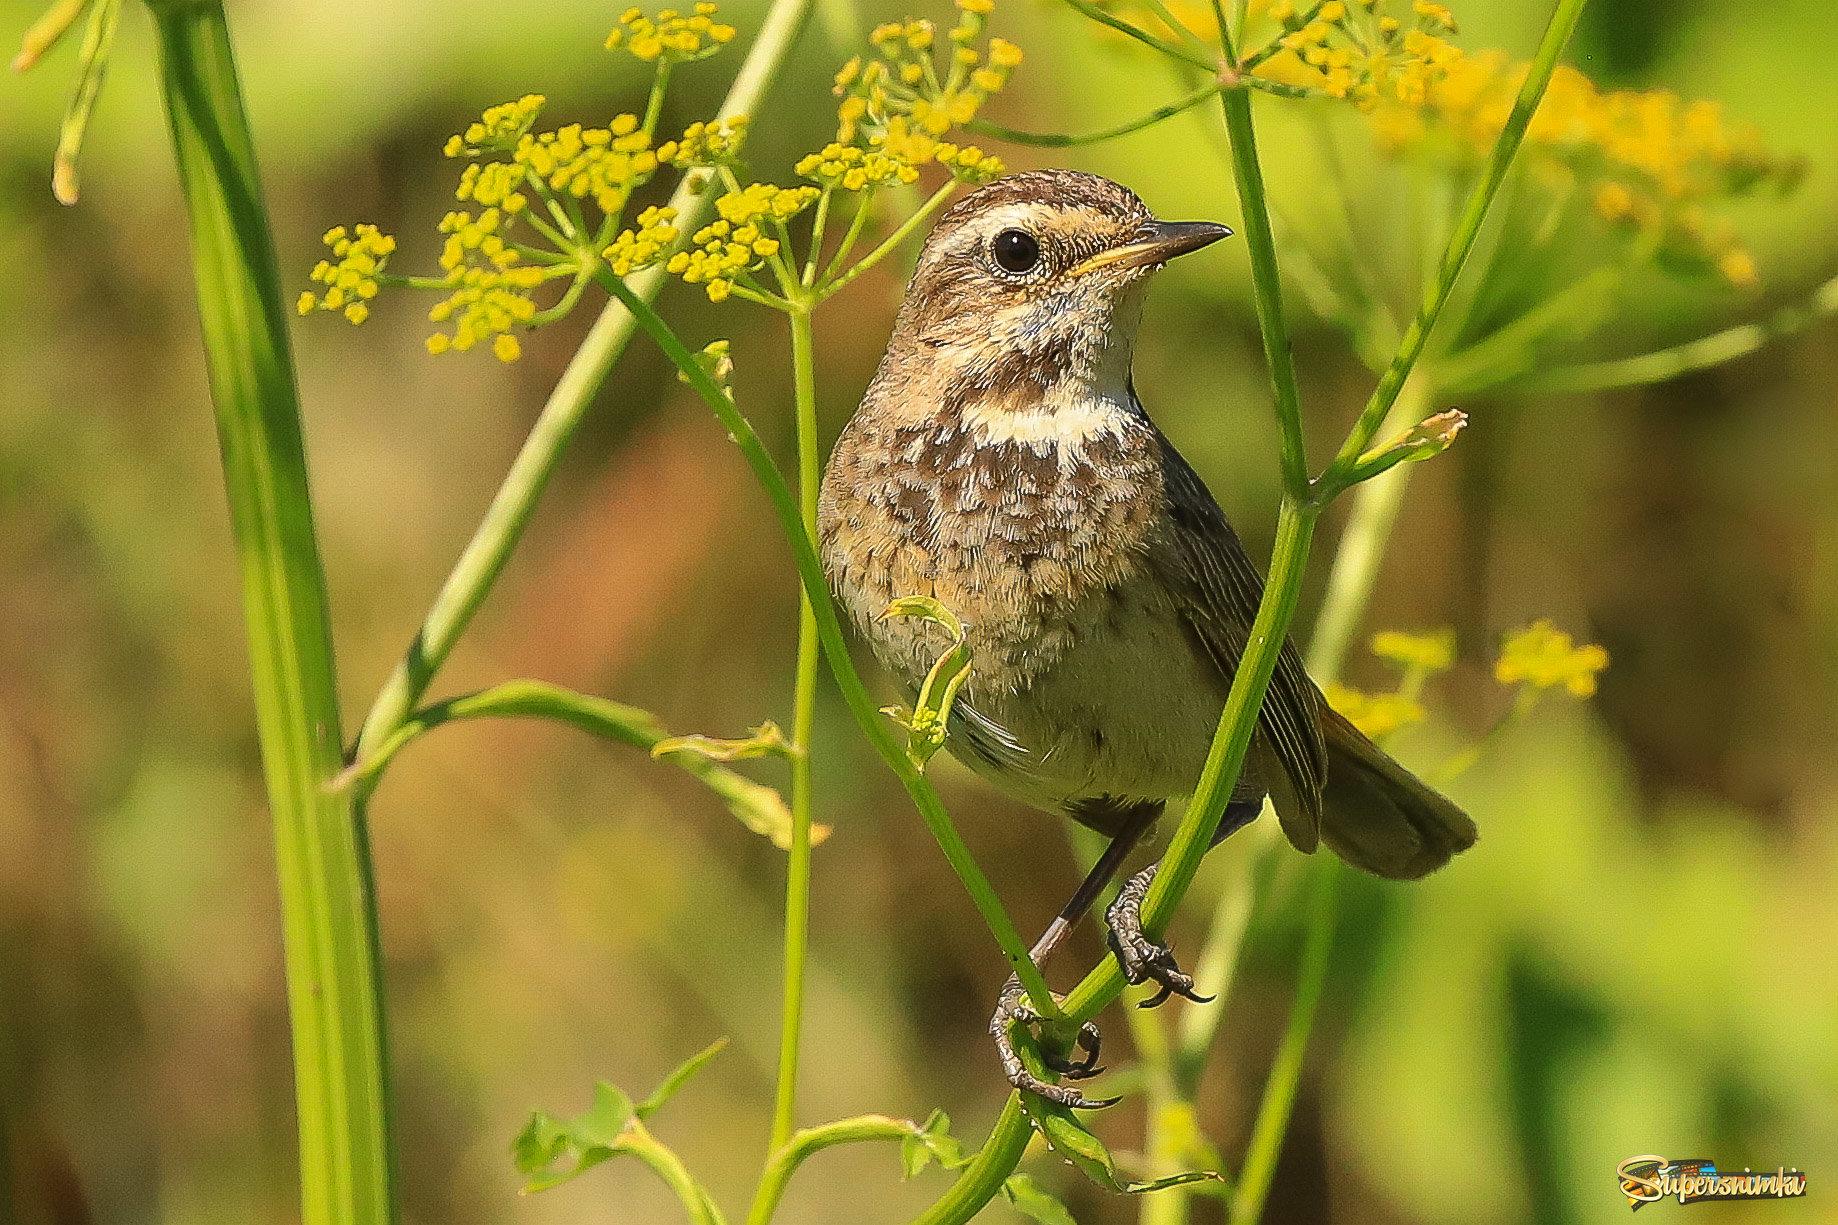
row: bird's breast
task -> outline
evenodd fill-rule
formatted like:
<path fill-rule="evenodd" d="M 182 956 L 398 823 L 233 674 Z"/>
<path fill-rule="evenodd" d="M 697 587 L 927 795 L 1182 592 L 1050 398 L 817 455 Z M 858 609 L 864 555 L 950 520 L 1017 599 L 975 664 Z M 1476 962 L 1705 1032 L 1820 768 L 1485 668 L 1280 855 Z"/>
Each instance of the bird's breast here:
<path fill-rule="evenodd" d="M 1006 398 L 988 398 L 921 414 L 861 413 L 846 430 L 826 472 L 820 523 L 824 561 L 834 587 L 885 663 L 910 683 L 918 681 L 948 644 L 938 629 L 914 620 L 880 618 L 888 602 L 905 595 L 932 595 L 967 623 L 973 648 L 971 690 L 1019 691 L 1068 652 L 1118 592 L 1139 572 L 1163 496 L 1159 452 L 1152 427 L 1132 406 L 1094 398 L 1017 404 Z"/>

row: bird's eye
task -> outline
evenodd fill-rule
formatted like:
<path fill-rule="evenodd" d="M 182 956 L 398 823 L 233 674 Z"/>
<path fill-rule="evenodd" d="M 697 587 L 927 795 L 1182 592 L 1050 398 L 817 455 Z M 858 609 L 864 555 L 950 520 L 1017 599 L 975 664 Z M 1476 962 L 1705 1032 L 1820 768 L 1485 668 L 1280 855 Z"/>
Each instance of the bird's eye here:
<path fill-rule="evenodd" d="M 1018 274 L 1027 272 L 1035 267 L 1040 257 L 1039 244 L 1033 236 L 1019 229 L 1007 229 L 997 234 L 992 243 L 992 254 L 998 265 L 1009 272 Z"/>

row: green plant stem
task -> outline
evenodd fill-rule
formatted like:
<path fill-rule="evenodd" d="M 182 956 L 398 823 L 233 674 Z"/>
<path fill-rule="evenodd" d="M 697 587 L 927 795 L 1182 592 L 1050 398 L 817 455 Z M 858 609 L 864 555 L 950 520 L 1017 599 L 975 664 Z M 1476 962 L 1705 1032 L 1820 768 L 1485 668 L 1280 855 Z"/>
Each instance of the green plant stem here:
<path fill-rule="evenodd" d="M 301 1218 L 307 1225 L 390 1225 L 396 1214 L 389 1136 L 389 1099 L 374 883 L 366 828 L 349 800 L 328 785 L 342 768 L 340 718 L 324 575 L 316 543 L 297 395 L 279 277 L 224 11 L 220 4 L 189 1 L 151 4 L 158 30 L 161 84 L 190 225 L 208 377 L 214 402 L 232 525 L 240 560 L 258 732 L 275 832 L 300 1144 Z"/>
<path fill-rule="evenodd" d="M 877 264 L 889 254 L 894 251 L 936 212 L 956 189 L 956 181 L 947 181 L 880 244 L 836 278 L 820 285 L 816 291 L 818 302 L 827 299 Z"/>
<path fill-rule="evenodd" d="M 609 292 L 618 296 L 730 433 L 766 493 L 792 551 L 796 567 L 815 614 L 818 637 L 842 695 L 866 737 L 902 783 L 992 933 L 1037 1011 L 1056 1024 L 1065 1018 L 1008 915 L 956 829 L 931 783 L 911 762 L 856 671 L 810 535 L 806 532 L 798 503 L 749 422 L 695 360 L 694 356 L 650 305 L 624 283 L 603 270 L 600 275 Z"/>
<path fill-rule="evenodd" d="M 1107 129 L 1087 134 L 1036 133 L 1011 128 L 979 117 L 972 120 L 968 126 L 973 130 L 1013 143 L 1037 147 L 1073 147 L 1099 143 L 1143 130 L 1194 108 L 1220 92 L 1225 87 L 1215 82 L 1195 90 L 1184 97 L 1137 118 Z"/>
<path fill-rule="evenodd" d="M 613 301 L 602 311 L 562 375 L 480 523 L 436 597 L 414 641 L 373 702 L 358 739 L 357 758 L 365 758 L 407 719 L 496 581 L 523 532 L 567 444 L 633 332 L 633 318 L 621 302 Z M 723 119 L 755 112 L 779 73 L 811 9 L 813 0 L 773 0 L 760 31 L 716 116 Z M 670 200 L 683 234 L 691 234 L 713 204 L 715 193 L 698 190 L 705 180 L 698 171 L 685 176 Z M 645 302 L 654 297 L 668 278 L 660 264 L 632 276 L 632 291 Z"/>
<path fill-rule="evenodd" d="M 912 1225 L 963 1225 L 974 1217 L 996 1196 L 1025 1153 L 1034 1130 L 1017 1093 L 1011 1093 L 983 1147 L 946 1194 L 913 1219 Z"/>
<path fill-rule="evenodd" d="M 1631 357 L 1555 368 L 1523 376 L 1512 383 L 1515 391 L 1554 393 L 1584 393 L 1653 384 L 1712 367 L 1753 352 L 1771 341 L 1798 332 L 1814 322 L 1838 314 L 1838 277 L 1822 283 L 1808 299 L 1782 307 L 1760 322 L 1735 326 L 1682 344 Z"/>
<path fill-rule="evenodd" d="M 1065 0 L 1070 6 L 1091 20 L 1107 26 L 1160 52 L 1164 55 L 1187 63 L 1211 73 L 1218 70 L 1219 64 L 1210 56 L 1161 38 L 1117 17 L 1090 0 Z"/>
<path fill-rule="evenodd" d="M 1353 491 L 1353 507 L 1336 549 L 1323 602 L 1315 622 L 1306 657 L 1309 672 L 1321 686 L 1338 680 L 1376 585 L 1384 551 L 1393 530 L 1414 465 L 1407 463 L 1398 465 L 1361 484 Z M 1426 416 L 1434 399 L 1421 370 L 1406 384 L 1386 422 L 1386 428 L 1404 429 Z"/>
<path fill-rule="evenodd" d="M 757 1189 L 747 1220 L 749 1225 L 767 1225 L 773 1216 L 791 1177 L 805 1160 L 819 1151 L 842 1144 L 906 1139 L 920 1130 L 913 1122 L 882 1115 L 864 1115 L 796 1131 L 775 1147 Z"/>
<path fill-rule="evenodd" d="M 1227 1217 L 1230 1225 L 1252 1225 L 1259 1220 L 1276 1167 L 1300 1079 L 1308 1039 L 1325 979 L 1334 926 L 1336 887 L 1343 866 L 1330 856 L 1314 863 L 1315 888 L 1299 974 L 1297 992 L 1286 1031 L 1271 1071 Z"/>
<path fill-rule="evenodd" d="M 820 654 L 815 615 L 809 593 L 801 591 L 794 706 L 792 777 L 792 835 L 787 867 L 781 1031 L 777 1088 L 769 1154 L 782 1148 L 791 1138 L 794 1123 L 808 932 L 812 844 L 812 790 L 811 739 L 814 722 L 816 683 Z M 807 539 L 815 540 L 818 495 L 821 476 L 816 416 L 812 322 L 808 307 L 789 313 L 793 357 L 801 524 Z"/>
<path fill-rule="evenodd" d="M 397 754 L 422 735 L 447 722 L 472 719 L 528 717 L 563 723 L 599 737 L 614 740 L 651 752 L 671 736 L 651 712 L 540 681 L 520 679 L 421 707 L 364 764 L 350 766 L 333 781 L 336 788 L 361 791 Z M 788 849 L 791 843 L 791 815 L 776 791 L 693 751 L 670 752 L 665 757 L 713 791 L 744 825 Z"/>
<path fill-rule="evenodd" d="M 1281 470 L 1286 491 L 1291 499 L 1304 500 L 1309 494 L 1308 462 L 1302 432 L 1298 383 L 1285 316 L 1274 239 L 1261 167 L 1257 154 L 1249 91 L 1242 86 L 1226 90 L 1220 98 L 1230 144 L 1232 165 L 1241 207 L 1253 278 L 1254 296 L 1281 435 Z"/>
<path fill-rule="evenodd" d="M 618 1150 L 629 1153 L 653 1170 L 678 1198 L 693 1225 L 726 1225 L 724 1215 L 702 1190 L 676 1153 L 653 1137 L 641 1121 L 634 1119 L 629 1122 L 618 1143 Z"/>
<path fill-rule="evenodd" d="M 1486 216 L 1555 70 L 1557 59 L 1575 29 L 1586 0 L 1559 0 L 1508 118 L 1490 156 L 1487 168 L 1471 193 L 1457 227 L 1446 245 L 1438 274 L 1392 360 L 1332 464 L 1319 483 L 1316 498 L 1328 501 L 1344 487 L 1339 481 L 1365 451 L 1403 387 L 1422 352 L 1474 244 Z"/>

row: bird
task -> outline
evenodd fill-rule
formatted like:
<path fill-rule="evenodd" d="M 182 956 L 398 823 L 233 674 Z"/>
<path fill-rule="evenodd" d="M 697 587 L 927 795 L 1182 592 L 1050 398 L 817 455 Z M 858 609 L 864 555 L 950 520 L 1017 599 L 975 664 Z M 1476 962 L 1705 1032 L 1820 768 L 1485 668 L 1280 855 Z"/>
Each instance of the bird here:
<path fill-rule="evenodd" d="M 999 178 L 965 195 L 938 219 L 923 245 L 879 367 L 827 460 L 818 501 L 818 554 L 838 605 L 909 698 L 954 641 L 934 620 L 887 615 L 900 597 L 930 596 L 959 619 L 970 666 L 947 719 L 947 750 L 1004 794 L 1084 824 L 1111 839 L 1103 855 L 1031 952 L 1040 964 L 1102 893 L 1170 801 L 1193 793 L 1262 594 L 1264 581 L 1202 479 L 1150 419 L 1135 392 L 1130 368 L 1149 279 L 1168 261 L 1231 235 L 1226 225 L 1159 221 L 1129 188 L 1088 172 L 1043 169 Z M 1420 878 L 1474 843 L 1477 829 L 1466 813 L 1404 769 L 1328 705 L 1286 640 L 1214 843 L 1258 817 L 1267 795 L 1289 843 L 1307 853 L 1323 842 L 1345 862 L 1386 879 Z M 990 1026 L 1009 1083 L 1072 1107 L 1100 1106 L 1070 1083 L 1095 1073 L 1099 1033 L 1089 1023 L 1078 1036 L 1083 1058 L 1049 1057 L 1065 1084 L 1034 1076 L 1017 1056 L 1010 1029 L 1039 1018 L 1011 977 Z M 1170 949 L 1144 934 L 1139 911 L 1157 867 L 1130 877 L 1106 912 L 1110 946 L 1129 981 L 1197 999 Z"/>

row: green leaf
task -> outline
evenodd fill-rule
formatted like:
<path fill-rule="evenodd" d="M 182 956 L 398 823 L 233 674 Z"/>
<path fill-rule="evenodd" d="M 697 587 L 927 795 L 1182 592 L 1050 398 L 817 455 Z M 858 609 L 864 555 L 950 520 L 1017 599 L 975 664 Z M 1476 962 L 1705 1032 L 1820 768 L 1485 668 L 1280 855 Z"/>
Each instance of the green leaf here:
<path fill-rule="evenodd" d="M 1019 1213 L 1040 1225 L 1078 1225 L 1067 1208 L 1056 1198 L 1039 1186 L 1028 1174 L 1014 1174 L 1004 1181 L 1002 1188 L 1003 1194 Z"/>
<path fill-rule="evenodd" d="M 944 604 L 929 595 L 896 598 L 883 612 L 882 617 L 915 617 L 943 627 L 952 637 L 952 646 L 932 665 L 911 709 L 896 706 L 882 710 L 909 731 L 907 755 L 915 768 L 923 772 L 930 759 L 945 744 L 949 715 L 958 690 L 968 680 L 971 657 L 962 623 Z"/>
<path fill-rule="evenodd" d="M 593 1103 L 588 1110 L 575 1117 L 569 1124 L 570 1139 L 577 1147 L 614 1146 L 636 1112 L 629 1096 L 608 1082 L 602 1081 L 596 1084 Z"/>
<path fill-rule="evenodd" d="M 940 625 L 955 639 L 961 639 L 965 632 L 961 622 L 951 610 L 934 597 L 914 595 L 894 599 L 883 612 L 881 617 L 914 617 Z"/>
<path fill-rule="evenodd" d="M 636 1116 L 630 1097 L 607 1082 L 597 1083 L 592 1106 L 566 1123 L 545 1112 L 536 1111 L 512 1145 L 514 1163 L 519 1172 L 528 1176 L 522 1191 L 526 1195 L 560 1185 L 618 1154 L 627 1128 Z M 573 1154 L 573 1166 L 553 1167 Z"/>
<path fill-rule="evenodd" d="M 534 1111 L 525 1127 L 513 1141 L 512 1151 L 515 1168 L 521 1173 L 528 1175 L 543 1171 L 568 1149 L 568 1136 L 566 1126 L 553 1116 L 541 1111 Z"/>
<path fill-rule="evenodd" d="M 901 1157 L 904 1177 L 909 1180 L 921 1173 L 934 1160 L 945 1170 L 956 1170 L 968 1164 L 969 1160 L 964 1154 L 960 1142 L 949 1134 L 950 1118 L 943 1110 L 935 1109 L 923 1124 L 901 1141 Z"/>
<path fill-rule="evenodd" d="M 1145 1182 L 1131 1182 L 1120 1177 L 1114 1159 L 1105 1146 L 1070 1109 L 1030 1094 L 1023 1094 L 1024 1105 L 1042 1136 L 1052 1148 L 1098 1185 L 1110 1191 L 1129 1194 L 1140 1194 L 1195 1182 L 1220 1180 L 1222 1175 L 1209 1171 L 1190 1171 Z"/>
<path fill-rule="evenodd" d="M 723 1050 L 730 1041 L 724 1036 L 683 1062 L 667 1076 L 651 1094 L 634 1108 L 638 1118 L 646 1119 L 661 1107 L 709 1062 Z"/>
<path fill-rule="evenodd" d="M 717 762 L 730 762 L 772 756 L 793 759 L 799 752 L 774 722 L 768 720 L 755 728 L 750 736 L 742 739 L 717 739 L 698 734 L 673 737 L 659 741 L 651 750 L 652 756 L 659 759 L 674 753 L 694 754 Z"/>

